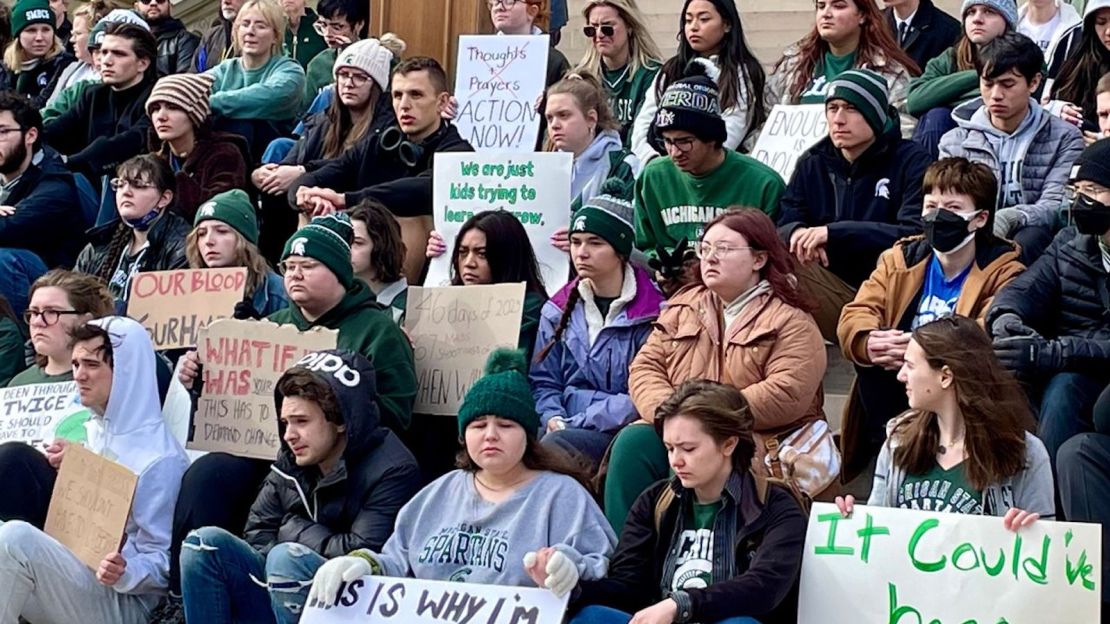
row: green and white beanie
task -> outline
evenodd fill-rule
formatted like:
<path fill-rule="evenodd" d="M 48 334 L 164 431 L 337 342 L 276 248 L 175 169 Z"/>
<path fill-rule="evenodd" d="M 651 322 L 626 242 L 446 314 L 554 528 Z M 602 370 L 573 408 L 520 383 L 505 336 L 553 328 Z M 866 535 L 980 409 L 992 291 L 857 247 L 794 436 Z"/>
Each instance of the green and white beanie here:
<path fill-rule="evenodd" d="M 876 136 L 882 135 L 892 120 L 888 85 L 885 79 L 875 72 L 865 69 L 853 69 L 841 73 L 830 83 L 825 99 L 826 103 L 833 100 L 844 100 L 853 106 L 861 113 Z"/>
<path fill-rule="evenodd" d="M 570 233 L 587 233 L 599 236 L 611 245 L 618 254 L 627 257 L 631 255 L 634 242 L 633 209 L 629 185 L 620 179 L 610 178 L 603 183 L 599 195 L 592 198 L 572 215 Z"/>
<path fill-rule="evenodd" d="M 309 224 L 296 231 L 286 243 L 281 258 L 282 262 L 292 255 L 316 259 L 328 268 L 345 288 L 350 288 L 353 283 L 354 275 L 351 260 L 351 244 L 353 240 L 353 227 L 346 213 L 334 213 L 324 216 L 314 217 Z"/>

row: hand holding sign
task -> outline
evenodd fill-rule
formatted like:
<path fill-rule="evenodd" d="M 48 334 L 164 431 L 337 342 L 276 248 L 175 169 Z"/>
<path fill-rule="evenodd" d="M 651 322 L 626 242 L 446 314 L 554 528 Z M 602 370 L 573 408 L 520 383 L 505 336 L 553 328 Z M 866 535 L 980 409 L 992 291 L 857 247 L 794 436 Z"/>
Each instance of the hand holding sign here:
<path fill-rule="evenodd" d="M 113 552 L 104 558 L 101 562 L 96 572 L 96 577 L 99 582 L 106 586 L 114 586 L 120 579 L 126 571 L 127 561 L 119 552 Z"/>

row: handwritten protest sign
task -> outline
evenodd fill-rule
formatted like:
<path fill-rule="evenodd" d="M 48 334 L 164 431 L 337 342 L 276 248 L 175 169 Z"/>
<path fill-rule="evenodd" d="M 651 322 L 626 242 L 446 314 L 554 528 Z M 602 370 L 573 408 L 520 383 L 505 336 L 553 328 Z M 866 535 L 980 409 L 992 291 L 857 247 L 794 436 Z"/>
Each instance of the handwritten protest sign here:
<path fill-rule="evenodd" d="M 523 283 L 456 287 L 409 287 L 405 328 L 412 341 L 418 383 L 415 413 L 455 415 L 467 390 L 481 375 L 488 356 L 497 346 L 516 346 L 520 329 L 525 288 Z"/>
<path fill-rule="evenodd" d="M 782 176 L 785 181 L 789 182 L 798 160 L 802 153 L 827 136 L 828 130 L 823 104 L 781 105 L 774 106 L 756 142 L 752 156 L 772 168 Z"/>
<path fill-rule="evenodd" d="M 562 624 L 568 597 L 558 598 L 548 589 L 367 576 L 344 585 L 340 590 L 338 604 L 326 610 L 319 604 L 308 603 L 300 624 L 388 623 L 411 624 L 441 624 L 445 622 L 458 622 L 476 624 Z"/>
<path fill-rule="evenodd" d="M 502 209 L 510 212 L 520 220 L 530 239 L 539 263 L 543 279 L 549 293 L 554 293 L 567 282 L 569 271 L 568 254 L 553 247 L 549 238 L 558 229 L 568 227 L 570 219 L 570 184 L 572 155 L 565 152 L 537 153 L 472 153 L 436 153 L 434 167 L 433 210 L 436 230 L 442 235 L 447 245 L 448 252 L 432 260 L 425 282 L 426 286 L 442 286 L 450 283 L 451 252 L 463 223 L 477 212 Z"/>
<path fill-rule="evenodd" d="M 247 269 L 243 267 L 215 269 L 191 269 L 168 271 L 140 272 L 131 281 L 131 292 L 128 304 L 128 315 L 137 320 L 149 331 L 156 350 L 190 347 L 197 345 L 197 332 L 215 320 L 232 316 L 236 303 L 244 299 Z"/>
<path fill-rule="evenodd" d="M 281 375 L 307 353 L 336 347 L 338 332 L 319 328 L 300 333 L 293 325 L 278 325 L 265 321 L 249 321 L 225 319 L 216 321 L 201 331 L 198 337 L 198 353 L 202 366 L 203 390 L 198 402 L 192 438 L 186 448 L 207 451 L 220 451 L 246 457 L 274 460 L 279 447 L 278 417 L 274 409 L 274 389 Z"/>
<path fill-rule="evenodd" d="M 834 624 L 881 622 L 892 624 L 1024 624 L 1098 622 L 1101 597 L 1101 561 L 1100 526 L 1091 524 L 1040 521 L 1015 533 L 1004 529 L 1002 518 L 872 507 L 857 505 L 850 519 L 843 519 L 834 504 L 817 503 L 810 514 L 801 579 L 798 621 Z"/>
<path fill-rule="evenodd" d="M 60 438 L 76 442 L 84 442 L 86 438 L 85 422 L 89 419 L 89 412 L 80 402 L 74 381 L 9 387 L 0 390 L 0 443 L 12 441 L 23 442 L 42 450 L 55 439 Z"/>
<path fill-rule="evenodd" d="M 539 132 L 540 113 L 536 109 L 536 103 L 544 92 L 549 42 L 548 35 L 464 35 L 459 38 L 455 93 L 458 103 L 458 113 L 454 120 L 461 135 L 478 151 L 533 151 Z"/>
<path fill-rule="evenodd" d="M 95 571 L 104 557 L 120 549 L 123 538 L 138 477 L 127 468 L 90 451 L 78 444 L 71 444 L 66 450 L 55 483 L 44 530 L 68 548 L 84 563 Z"/>

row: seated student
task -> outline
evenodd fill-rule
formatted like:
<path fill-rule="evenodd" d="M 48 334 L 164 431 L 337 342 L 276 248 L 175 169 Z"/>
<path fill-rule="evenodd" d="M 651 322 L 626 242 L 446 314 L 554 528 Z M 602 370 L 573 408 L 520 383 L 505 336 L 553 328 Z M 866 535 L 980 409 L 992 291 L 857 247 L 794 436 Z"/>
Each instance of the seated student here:
<path fill-rule="evenodd" d="M 432 227 L 432 175 L 435 153 L 473 151 L 472 147 L 460 136 L 456 127 L 441 116 L 449 98 L 447 77 L 439 63 L 428 57 L 409 57 L 394 67 L 391 84 L 392 102 L 398 124 L 366 139 L 317 170 L 308 172 L 290 185 L 288 193 L 289 204 L 303 211 L 319 214 L 346 209 L 367 198 L 377 199 L 398 218 L 407 250 L 405 275 L 413 282 L 419 281 L 425 260 L 419 252 L 419 245 L 425 241 Z"/>
<path fill-rule="evenodd" d="M 6 297 L 17 314 L 22 314 L 27 304 L 27 291 L 32 282 L 50 267 L 71 266 L 84 244 L 86 221 L 79 204 L 76 182 L 59 155 L 42 140 L 43 124 L 39 113 L 24 97 L 9 91 L 0 92 L 0 182 L 4 186 L 0 192 L 0 295 Z"/>
<path fill-rule="evenodd" d="M 276 0 L 247 0 L 236 15 L 234 25 L 234 46 L 239 56 L 225 60 L 208 71 L 214 78 L 210 100 L 214 128 L 240 135 L 252 146 L 264 146 L 277 137 L 286 135 L 301 111 L 304 88 L 304 71 L 297 62 L 282 54 L 282 43 L 285 30 L 285 15 Z M 260 153 L 253 156 L 257 161 Z"/>
<path fill-rule="evenodd" d="M 920 75 L 920 69 L 893 38 L 876 3 L 864 0 L 817 0 L 814 25 L 806 37 L 786 48 L 768 80 L 766 88 L 767 105 L 824 103 L 829 86 L 841 73 L 850 69 L 869 69 L 882 77 L 887 83 L 890 103 L 900 112 L 900 131 L 907 139 L 912 133 L 916 121 L 905 112 L 905 102 L 911 77 Z"/>
<path fill-rule="evenodd" d="M 156 83 L 146 103 L 157 140 L 151 150 L 169 164 L 175 175 L 176 187 L 175 210 L 188 221 L 193 220 L 199 206 L 217 194 L 234 189 L 246 189 L 247 168 L 244 153 L 250 150 L 239 136 L 212 131 L 209 122 L 209 91 L 213 83 L 212 76 L 208 74 L 177 74 L 164 77 Z"/>
<path fill-rule="evenodd" d="M 959 156 L 991 167 L 999 183 L 994 229 L 997 236 L 1014 240 L 1021 246 L 1021 258 L 1026 265 L 1036 260 L 1052 240 L 1069 173 L 1083 146 L 1082 136 L 1076 127 L 1049 114 L 1031 97 L 1040 83 L 1043 56 L 1035 44 L 1024 35 L 1003 34 L 982 48 L 976 61 L 980 79 L 981 98 L 959 106 L 952 113 L 959 126 L 943 136 L 938 149 L 942 157 Z"/>
<path fill-rule="evenodd" d="M 130 282 L 136 273 L 186 268 L 185 240 L 190 228 L 188 223 L 172 209 L 175 192 L 175 181 L 169 166 L 157 156 L 147 154 L 132 158 L 120 165 L 111 186 L 115 193 L 119 218 L 89 231 L 89 243 L 77 259 L 74 271 L 94 275 L 105 282 L 116 301 L 118 311 L 124 311 L 130 294 Z"/>
<path fill-rule="evenodd" d="M 919 119 L 913 138 L 924 146 L 935 159 L 940 138 L 948 131 L 956 127 L 951 115 L 952 109 L 958 105 L 980 97 L 979 74 L 976 70 L 976 61 L 980 49 L 1002 34 L 1014 32 L 1018 21 L 1017 8 L 1014 0 L 964 0 L 960 13 L 963 24 L 961 37 L 950 49 L 928 62 L 920 76 L 911 80 L 906 101 L 906 111 Z"/>
<path fill-rule="evenodd" d="M 282 375 L 276 386 L 275 399 L 281 443 L 279 453 L 250 511 L 242 539 L 221 527 L 202 527 L 187 534 L 180 554 L 185 621 L 216 624 L 247 621 L 297 622 L 304 607 L 312 577 L 326 560 L 363 548 L 381 550 L 391 534 L 398 511 L 420 489 L 419 469 L 414 458 L 395 433 L 380 424 L 372 364 L 362 355 L 346 350 L 331 350 L 308 354 Z M 304 505 L 306 495 L 314 500 L 311 509 Z"/>
<path fill-rule="evenodd" d="M 1100 2 L 1090 2 L 1087 6 L 1081 29 L 1076 39 L 1075 50 L 1065 59 L 1051 59 L 1049 63 L 1049 74 L 1044 91 L 1045 107 L 1066 121 L 1081 127 L 1090 144 L 1094 139 L 1087 134 L 1098 124 L 1097 101 L 1098 86 L 1103 76 L 1110 72 L 1110 35 L 1105 34 L 1110 30 L 1110 0 Z M 1057 73 L 1051 73 L 1058 63 Z"/>
<path fill-rule="evenodd" d="M 655 425 L 668 451 L 668 463 L 676 476 L 653 485 L 635 500 L 605 579 L 580 582 L 570 611 L 583 607 L 570 624 L 607 624 L 693 622 L 724 624 L 751 624 L 796 621 L 796 589 L 801 566 L 806 520 L 797 499 L 781 482 L 773 483 L 751 467 L 757 452 L 755 415 L 743 393 L 733 386 L 706 380 L 685 381 L 657 408 Z"/>
<path fill-rule="evenodd" d="M 907 409 L 904 387 L 896 380 L 896 373 L 902 366 L 911 331 L 932 320 L 954 314 L 982 320 L 994 296 L 1023 270 L 1017 245 L 994 236 L 992 220 L 994 214 L 997 182 L 987 166 L 955 157 L 937 161 L 928 168 L 923 181 L 924 203 L 920 213 L 924 221 L 924 235 L 900 240 L 878 258 L 878 267 L 860 287 L 855 299 L 844 306 L 837 332 L 838 342 L 846 358 L 855 365 L 856 378 L 843 419 L 841 434 L 845 483 L 850 480 L 877 454 L 886 436 L 885 423 Z"/>
<path fill-rule="evenodd" d="M 355 277 L 364 281 L 370 289 L 378 303 L 385 307 L 399 326 L 403 326 L 407 302 L 408 283 L 403 273 L 405 248 L 397 221 L 388 210 L 378 202 L 369 198 L 362 201 L 348 213 L 353 227 L 353 238 L 351 246 L 351 261 Z"/>
<path fill-rule="evenodd" d="M 193 73 L 202 73 L 212 69 L 224 61 L 235 56 L 236 52 L 234 48 L 235 32 L 234 22 L 245 0 L 219 0 L 219 14 L 201 35 L 201 39 L 193 58 L 190 70 Z"/>
<path fill-rule="evenodd" d="M 7 387 L 69 381 L 73 379 L 69 333 L 75 328 L 93 319 L 111 315 L 114 309 L 114 300 L 104 284 L 94 277 L 61 269 L 55 269 L 41 276 L 32 284 L 28 293 L 29 304 L 24 316 L 30 331 L 30 341 L 34 351 L 34 364 L 13 377 Z"/>
<path fill-rule="evenodd" d="M 289 305 L 283 278 L 272 270 L 259 251 L 257 245 L 259 232 L 255 210 L 247 194 L 243 190 L 235 189 L 217 194 L 201 206 L 194 219 L 194 227 L 185 239 L 185 253 L 191 268 L 214 268 L 247 267 L 246 298 L 237 308 L 236 317 L 261 318 L 284 309 Z"/>
<path fill-rule="evenodd" d="M 609 107 L 620 126 L 620 134 L 624 147 L 630 147 L 633 125 L 662 64 L 662 56 L 647 27 L 645 17 L 632 0 L 588 0 L 582 12 L 586 22 L 582 32 L 591 43 L 578 67 L 578 71 L 591 73 L 605 86 Z"/>
<path fill-rule="evenodd" d="M 825 114 L 830 135 L 801 155 L 781 203 L 777 220 L 780 234 L 802 268 L 797 274 L 810 293 L 818 293 L 815 319 L 826 340 L 835 340 L 837 322 L 844 304 L 851 301 L 860 285 L 874 268 L 876 259 L 899 238 L 921 232 L 922 179 L 931 158 L 917 143 L 901 137 L 897 125 L 897 113 L 888 103 L 887 85 L 880 75 L 867 70 L 847 70 L 831 81 L 825 99 Z"/>
<path fill-rule="evenodd" d="M 1110 361 L 1110 323 L 1104 296 L 1107 270 L 1104 250 L 1110 247 L 1110 140 L 1103 140 L 1085 149 L 1077 164 L 1069 194 L 1074 194 L 1070 214 L 1075 226 L 1061 231 L 1041 258 L 996 296 L 987 316 L 987 326 L 995 340 L 995 350 L 1003 364 L 1020 376 L 1029 377 L 1040 403 L 1038 433 L 1053 460 L 1062 444 L 1076 434 L 1091 430 L 1091 409 L 1098 395 L 1107 384 L 1106 363 Z"/>
<path fill-rule="evenodd" d="M 168 0 L 136 0 L 135 9 L 145 18 L 158 42 L 158 55 L 155 68 L 160 76 L 190 72 L 192 61 L 200 42 L 200 37 L 189 30 L 182 21 L 172 16 L 173 3 Z"/>
<path fill-rule="evenodd" d="M 148 29 L 126 22 L 111 22 L 106 26 L 100 45 L 99 59 L 102 83 L 89 86 L 71 108 L 46 125 L 44 135 L 49 145 L 66 156 L 67 165 L 71 170 L 88 173 L 92 181 L 98 181 L 101 176 L 110 174 L 117 164 L 146 150 L 150 123 L 144 107 L 154 83 L 156 73 L 153 67 L 157 54 L 156 41 Z"/>
<path fill-rule="evenodd" d="M 90 43 L 90 36 L 93 26 L 108 13 L 109 7 L 107 0 L 94 0 L 83 4 L 74 11 L 73 16 L 71 37 L 68 43 L 72 46 L 76 60 L 65 67 L 51 86 L 51 90 L 43 106 L 53 105 L 67 88 L 84 81 L 99 81 L 100 78 Z"/>
<path fill-rule="evenodd" d="M 653 130 L 661 100 L 672 85 L 688 77 L 691 64 L 701 65 L 704 74 L 712 80 L 725 128 L 721 141 L 723 146 L 744 152 L 766 119 L 770 106 L 765 104 L 764 93 L 766 72 L 749 47 L 745 37 L 740 15 L 734 0 L 684 0 L 677 39 L 678 47 L 676 55 L 667 60 L 653 80 L 633 125 L 631 148 L 644 165 L 657 156 L 668 154 L 661 137 Z"/>
<path fill-rule="evenodd" d="M 1003 517 L 1004 527 L 1015 532 L 1039 519 L 1053 520 L 1055 516 L 1054 487 L 1049 457 L 1041 440 L 1027 431 L 1034 421 L 1021 387 L 994 356 L 989 339 L 977 321 L 956 314 L 929 322 L 913 330 L 898 377 L 905 386 L 910 410 L 888 424 L 889 435 L 880 452 L 868 504 L 872 506 Z M 846 516 L 852 512 L 854 497 L 837 498 L 837 505 Z"/>
<path fill-rule="evenodd" d="M 189 461 L 162 418 L 155 375 L 155 353 L 147 331 L 136 321 L 121 317 L 107 317 L 76 327 L 73 332 L 73 368 L 81 403 L 91 411 L 87 449 L 119 463 L 139 476 L 122 545 L 115 552 L 107 553 L 96 570 L 92 570 L 68 549 L 33 525 L 23 521 L 0 522 L 0 621 L 15 623 L 22 618 L 36 622 L 103 622 L 144 624 L 151 611 L 164 597 L 169 556 L 170 523 L 181 478 Z M 48 506 L 53 485 L 69 444 L 56 441 L 44 455 L 26 444 L 10 443 L 25 450 L 25 472 L 3 474 L 6 488 L 18 477 L 18 487 L 5 495 L 27 497 Z"/>
<path fill-rule="evenodd" d="M 726 124 L 720 111 L 717 87 L 708 77 L 698 74 L 700 65 L 691 65 L 688 76 L 671 84 L 661 98 L 653 127 L 668 155 L 648 163 L 636 181 L 634 202 L 636 247 L 657 260 L 664 292 L 669 295 L 691 279 L 689 265 L 693 255 L 688 248 L 702 237 L 707 223 L 734 206 L 748 206 L 757 208 L 772 216 L 776 214 L 785 186 L 778 173 L 755 159 L 724 147 L 726 139 Z"/>
<path fill-rule="evenodd" d="M 1029 0 L 1019 7 L 1016 31 L 1028 37 L 1036 43 L 1047 59 L 1056 48 L 1059 41 L 1071 27 L 1082 22 L 1079 13 L 1071 4 L 1057 0 Z M 1047 63 L 1051 66 L 1051 60 Z"/>
<path fill-rule="evenodd" d="M 360 0 L 321 0 L 316 8 L 318 18 L 314 25 L 316 32 L 321 35 L 327 47 L 314 56 L 306 65 L 306 85 L 303 103 L 308 104 L 326 87 L 334 83 L 334 65 L 340 52 L 345 50 L 351 45 L 367 37 L 369 24 L 368 5 Z"/>
<path fill-rule="evenodd" d="M 370 574 L 431 580 L 549 588 L 559 596 L 568 593 L 579 580 L 603 577 L 616 539 L 590 494 L 564 457 L 545 448 L 536 440 L 540 425 L 527 380 L 527 363 L 522 352 L 498 348 L 491 354 L 483 376 L 466 393 L 457 418 L 457 434 L 465 446 L 456 459 L 458 468 L 422 489 L 399 513 L 394 532 L 382 549 L 359 549 L 325 563 L 316 574 L 309 600 L 315 604 L 334 605 L 341 584 Z M 493 542 L 470 539 L 478 531 Z"/>
<path fill-rule="evenodd" d="M 405 43 L 388 34 L 380 39 L 369 38 L 355 43 L 345 49 L 341 59 L 332 65 L 336 83 L 336 97 L 332 98 L 326 109 L 307 118 L 299 138 L 279 162 L 266 163 L 255 169 L 251 176 L 252 184 L 262 192 L 263 228 L 263 249 L 268 257 L 280 257 L 281 246 L 298 226 L 298 213 L 290 208 L 286 198 L 292 184 L 307 172 L 316 170 L 351 149 L 361 147 L 365 140 L 398 123 L 389 92 L 390 66 L 402 51 Z"/>
<path fill-rule="evenodd" d="M 281 6 L 285 13 L 286 25 L 283 41 L 282 52 L 297 62 L 302 68 L 306 68 L 312 59 L 328 47 L 317 27 L 319 17 L 313 9 L 306 6 L 306 0 L 282 0 Z"/>
<path fill-rule="evenodd" d="M 898 44 L 915 63 L 920 68 L 924 68 L 930 60 L 939 56 L 956 43 L 962 32 L 960 22 L 944 11 L 936 7 L 932 0 L 892 0 L 884 3 L 883 18 Z"/>
<path fill-rule="evenodd" d="M 684 382 L 694 378 L 719 381 L 739 388 L 753 411 L 755 432 L 765 441 L 824 418 L 822 382 L 826 366 L 826 354 L 820 333 L 808 311 L 812 302 L 793 277 L 793 264 L 770 219 L 758 209 L 746 208 L 723 213 L 710 222 L 696 248 L 700 263 L 695 282 L 673 296 L 660 315 L 653 331 L 629 368 L 629 393 L 642 421 L 625 427 L 614 440 L 604 494 L 606 514 L 614 528 L 622 526 L 635 499 L 654 482 L 667 477 L 667 454 L 656 430 L 647 425 L 655 422 L 657 408 Z M 764 467 L 768 449 L 762 441 L 756 448 L 757 466 Z"/>
<path fill-rule="evenodd" d="M 649 272 L 630 263 L 634 237 L 629 187 L 617 179 L 606 182 L 599 194 L 574 213 L 570 233 L 570 253 L 577 276 L 543 306 L 530 376 L 534 397 L 544 430 L 542 442 L 580 456 L 595 470 L 618 430 L 638 417 L 628 393 L 628 367 L 651 331 L 664 300 Z"/>
<path fill-rule="evenodd" d="M 55 28 L 55 15 L 47 0 L 20 0 L 11 8 L 11 31 L 13 39 L 3 51 L 3 74 L 9 88 L 28 98 L 36 109 L 44 105 L 61 73 L 77 59 L 65 50 L 65 42 L 58 37 Z"/>

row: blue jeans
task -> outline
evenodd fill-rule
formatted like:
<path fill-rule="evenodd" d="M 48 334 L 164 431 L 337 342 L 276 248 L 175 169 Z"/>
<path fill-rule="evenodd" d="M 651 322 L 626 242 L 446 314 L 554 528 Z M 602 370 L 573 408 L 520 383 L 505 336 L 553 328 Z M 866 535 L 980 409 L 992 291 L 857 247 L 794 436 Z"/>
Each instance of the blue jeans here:
<path fill-rule="evenodd" d="M 1084 374 L 1072 372 L 1062 372 L 1053 376 L 1046 386 L 1041 399 L 1037 435 L 1043 442 L 1055 467 L 1057 453 L 1061 446 L 1069 439 L 1076 435 L 1093 430 L 1092 411 L 1095 403 L 1106 384 Z"/>
<path fill-rule="evenodd" d="M 542 443 L 546 446 L 560 449 L 574 456 L 582 458 L 590 464 L 592 471 L 596 472 L 601 460 L 616 434 L 593 430 L 569 428 L 563 430 L 546 433 L 542 439 Z"/>
<path fill-rule="evenodd" d="M 32 283 L 43 274 L 47 272 L 48 268 L 40 257 L 31 251 L 15 248 L 0 248 L 0 294 L 6 298 L 17 318 L 21 318 L 29 302 L 28 292 Z"/>
<path fill-rule="evenodd" d="M 218 527 L 205 527 L 189 533 L 184 542 L 181 554 L 181 581 L 185 614 L 187 622 L 258 624 L 295 624 L 299 621 L 315 572 L 327 560 L 307 547 L 296 543 L 283 543 L 276 545 L 265 558 L 243 540 Z"/>
<path fill-rule="evenodd" d="M 628 624 L 631 619 L 631 615 L 612 608 L 594 605 L 583 608 L 574 618 L 570 620 L 570 624 Z M 758 620 L 748 617 L 734 617 L 718 621 L 712 624 L 759 624 Z"/>
<path fill-rule="evenodd" d="M 913 134 L 912 139 L 927 149 L 935 160 L 939 157 L 939 142 L 942 136 L 950 130 L 954 129 L 957 125 L 951 117 L 952 109 L 945 107 L 938 107 L 930 110 L 920 117 Z"/>

